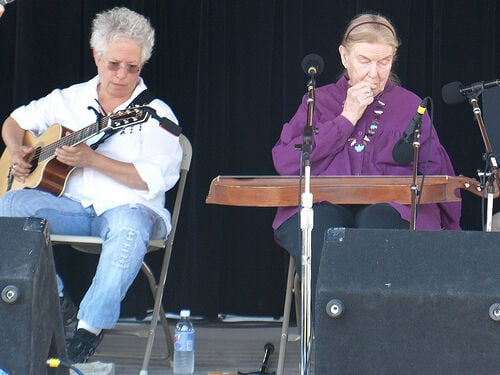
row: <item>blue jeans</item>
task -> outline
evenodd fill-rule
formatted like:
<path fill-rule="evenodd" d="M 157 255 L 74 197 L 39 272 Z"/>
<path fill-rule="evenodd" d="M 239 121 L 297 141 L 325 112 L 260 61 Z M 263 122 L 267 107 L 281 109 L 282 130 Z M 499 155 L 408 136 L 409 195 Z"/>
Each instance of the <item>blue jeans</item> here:
<path fill-rule="evenodd" d="M 107 329 L 114 327 L 120 315 L 120 305 L 128 289 L 139 272 L 150 238 L 162 238 L 166 236 L 166 228 L 162 218 L 150 209 L 142 205 L 122 205 L 109 210 L 98 217 L 92 207 L 84 208 L 80 203 L 65 197 L 58 197 L 43 191 L 26 189 L 9 192 L 0 200 L 0 216 L 9 217 L 38 217 L 47 219 L 50 232 L 55 234 L 99 236 L 103 238 L 102 250 L 95 276 L 80 305 L 78 319 L 82 320 L 95 327 Z"/>

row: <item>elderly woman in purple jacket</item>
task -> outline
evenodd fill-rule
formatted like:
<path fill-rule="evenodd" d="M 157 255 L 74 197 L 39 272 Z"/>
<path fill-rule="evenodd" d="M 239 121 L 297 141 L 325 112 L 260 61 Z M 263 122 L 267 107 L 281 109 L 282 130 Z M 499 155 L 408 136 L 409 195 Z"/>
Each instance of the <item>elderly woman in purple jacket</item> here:
<path fill-rule="evenodd" d="M 392 71 L 399 43 L 395 28 L 386 17 L 374 14 L 362 14 L 355 17 L 348 25 L 338 51 L 345 69 L 343 75 L 337 82 L 316 89 L 313 125 L 317 130 L 310 155 L 312 176 L 413 175 L 413 161 L 403 166 L 393 159 L 393 148 L 401 138 L 422 101 L 417 95 L 399 86 L 398 78 Z M 313 265 L 313 286 L 319 264 L 318 256 L 322 250 L 324 232 L 327 228 L 334 227 L 410 229 L 411 206 L 391 202 L 386 202 L 370 205 L 337 205 L 326 202 L 313 204 L 314 226 L 311 237 Z M 301 167 L 300 161 L 301 153 L 296 150 L 296 145 L 302 143 L 307 116 L 307 96 L 302 102 L 293 118 L 284 125 L 279 139 L 272 151 L 275 168 L 280 175 L 298 175 Z M 425 113 L 422 120 L 418 172 L 430 175 L 455 175 L 451 162 L 434 129 L 431 125 L 429 116 Z M 417 230 L 460 230 L 461 207 L 459 202 L 420 205 L 415 226 Z M 300 229 L 298 207 L 279 207 L 273 223 L 276 241 L 299 260 L 301 251 L 300 238 L 297 234 Z"/>

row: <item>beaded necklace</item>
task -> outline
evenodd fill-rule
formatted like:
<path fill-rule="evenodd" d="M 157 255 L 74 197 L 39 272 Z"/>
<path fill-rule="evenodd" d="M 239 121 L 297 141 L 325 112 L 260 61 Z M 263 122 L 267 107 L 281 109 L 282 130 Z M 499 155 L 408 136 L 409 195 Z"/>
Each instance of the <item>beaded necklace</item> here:
<path fill-rule="evenodd" d="M 380 118 L 383 113 L 384 105 L 386 104 L 379 99 L 377 101 L 377 105 L 374 111 L 374 117 L 369 127 L 365 133 L 361 141 L 359 142 L 356 137 L 352 137 L 348 138 L 347 142 L 351 144 L 349 145 L 354 148 L 357 153 L 362 152 L 367 144 L 368 144 L 375 133 L 378 127 L 380 122 Z"/>

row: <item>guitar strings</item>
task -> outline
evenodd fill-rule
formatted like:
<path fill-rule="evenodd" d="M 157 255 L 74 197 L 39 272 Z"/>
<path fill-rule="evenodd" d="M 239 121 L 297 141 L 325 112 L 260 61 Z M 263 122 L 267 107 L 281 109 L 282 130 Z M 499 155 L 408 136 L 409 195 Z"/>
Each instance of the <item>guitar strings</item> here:
<path fill-rule="evenodd" d="M 102 117 L 92 124 L 86 127 L 61 138 L 58 140 L 44 147 L 36 148 L 32 156 L 31 160 L 43 161 L 54 157 L 56 149 L 65 145 L 75 145 L 101 132 L 100 129 L 104 129 L 108 121 L 114 114 L 110 114 Z M 138 108 L 126 109 L 128 110 L 118 111 L 115 115 L 120 116 L 132 113 L 138 114 Z M 143 116 L 142 121 L 147 118 L 148 112 L 140 112 Z M 126 124 L 128 124 L 127 119 L 120 119 Z M 137 122 L 137 117 L 131 123 Z"/>

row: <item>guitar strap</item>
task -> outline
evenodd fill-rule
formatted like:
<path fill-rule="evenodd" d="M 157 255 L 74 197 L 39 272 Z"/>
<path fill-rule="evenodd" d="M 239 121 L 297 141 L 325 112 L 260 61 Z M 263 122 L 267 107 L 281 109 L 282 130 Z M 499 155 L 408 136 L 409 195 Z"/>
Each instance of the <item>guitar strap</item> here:
<path fill-rule="evenodd" d="M 178 136 L 182 133 L 182 128 L 166 117 L 162 117 L 158 115 L 155 109 L 146 106 L 148 104 L 156 98 L 149 89 L 145 89 L 134 98 L 127 108 L 132 108 L 136 106 L 145 106 L 150 115 L 157 120 L 162 127 L 173 135 Z M 108 138 L 115 133 L 112 131 L 107 131 L 99 140 L 91 145 L 94 150 L 102 143 Z"/>
<path fill-rule="evenodd" d="M 169 119 L 168 118 L 159 116 L 156 111 L 152 108 L 148 107 L 147 109 L 151 116 L 157 120 L 164 129 L 176 136 L 179 136 L 182 132 L 182 128 Z M 130 103 L 128 107 L 133 107 L 138 105 L 140 106 L 144 106 L 148 104 L 156 98 L 149 89 L 145 89 Z"/>

